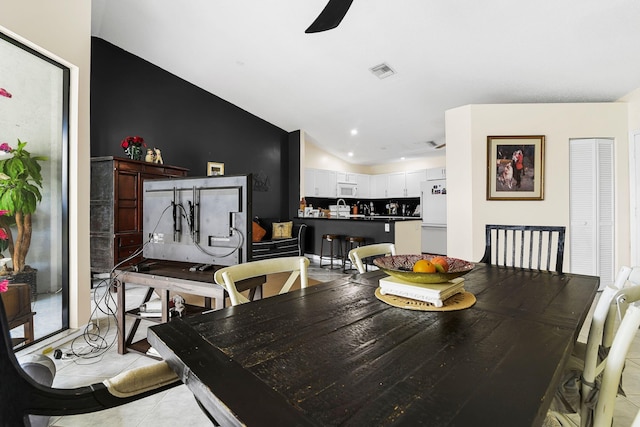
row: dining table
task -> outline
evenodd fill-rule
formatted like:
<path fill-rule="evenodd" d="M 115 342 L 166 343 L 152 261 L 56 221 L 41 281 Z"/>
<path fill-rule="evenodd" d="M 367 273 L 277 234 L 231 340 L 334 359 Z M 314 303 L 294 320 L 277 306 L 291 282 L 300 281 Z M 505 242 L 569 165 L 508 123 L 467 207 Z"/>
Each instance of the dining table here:
<path fill-rule="evenodd" d="M 149 328 L 147 338 L 194 395 L 202 409 L 221 425 L 246 426 L 483 426 L 488 425 L 541 426 L 573 348 L 597 292 L 599 277 L 507 267 L 478 263 L 464 277 L 464 291 L 476 298 L 470 307 L 449 311 L 408 309 L 387 304 L 375 291 L 386 274 L 380 270 L 357 274 L 279 295 L 190 317 L 178 318 Z"/>

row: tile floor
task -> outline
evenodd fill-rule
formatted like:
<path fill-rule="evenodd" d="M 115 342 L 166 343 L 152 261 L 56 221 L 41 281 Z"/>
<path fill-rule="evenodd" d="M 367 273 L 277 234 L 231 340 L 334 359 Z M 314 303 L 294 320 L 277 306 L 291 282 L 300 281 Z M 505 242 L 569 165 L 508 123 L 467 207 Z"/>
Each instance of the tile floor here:
<path fill-rule="evenodd" d="M 209 421 L 197 405 L 191 393 L 185 386 L 181 385 L 172 389 L 127 405 L 91 414 L 57 417 L 51 417 L 50 425 L 60 427 L 85 426 L 148 426 L 153 427 L 190 425 L 194 427 L 211 425 Z M 104 380 L 125 370 L 155 362 L 155 360 L 137 353 L 117 354 L 116 331 L 114 320 L 102 312 L 97 310 L 100 339 L 97 335 L 87 340 L 83 336 L 57 346 L 65 353 L 86 354 L 95 346 L 107 346 L 108 350 L 95 357 L 88 355 L 84 357 L 72 357 L 55 360 L 57 371 L 53 386 L 59 388 L 67 388 L 86 385 Z M 617 398 L 613 427 L 629 427 L 640 408 L 640 330 L 630 350 L 623 378 L 623 385 L 627 396 Z M 312 260 L 308 277 L 321 281 L 328 281 L 342 275 L 342 270 L 336 269 L 320 268 L 316 260 Z M 127 289 L 127 306 L 136 307 L 142 300 L 146 287 Z M 98 287 L 91 292 L 99 307 L 104 307 L 105 287 Z M 135 339 L 146 337 L 146 327 L 153 324 L 144 320 Z M 586 340 L 586 329 L 580 335 L 582 340 Z M 108 306 L 115 307 L 115 301 L 109 301 Z"/>

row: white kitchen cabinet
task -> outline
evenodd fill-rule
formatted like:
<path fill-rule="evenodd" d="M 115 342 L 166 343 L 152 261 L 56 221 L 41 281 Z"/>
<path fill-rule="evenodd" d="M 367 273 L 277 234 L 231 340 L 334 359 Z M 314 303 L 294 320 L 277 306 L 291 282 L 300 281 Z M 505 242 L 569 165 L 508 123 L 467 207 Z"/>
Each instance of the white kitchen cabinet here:
<path fill-rule="evenodd" d="M 370 175 L 366 174 L 354 174 L 357 186 L 357 198 L 367 198 L 371 197 L 370 184 Z"/>
<path fill-rule="evenodd" d="M 398 172 L 396 173 L 386 174 L 388 181 L 388 188 L 387 197 L 406 197 L 406 172 Z"/>
<path fill-rule="evenodd" d="M 336 197 L 337 185 L 337 174 L 335 171 L 307 168 L 305 171 L 305 197 Z"/>
<path fill-rule="evenodd" d="M 430 169 L 426 169 L 426 179 L 429 180 L 437 180 L 446 179 L 446 169 L 444 168 L 432 168 Z"/>
<path fill-rule="evenodd" d="M 384 198 L 388 197 L 388 178 L 387 174 L 379 174 L 375 175 L 370 175 L 370 198 Z"/>
<path fill-rule="evenodd" d="M 420 169 L 422 170 L 410 171 L 406 172 L 405 177 L 405 197 L 420 197 L 421 192 L 421 188 L 420 184 L 427 180 L 427 169 Z"/>
<path fill-rule="evenodd" d="M 305 170 L 304 195 L 306 197 L 316 197 L 315 176 L 315 169 L 306 168 Z"/>
<path fill-rule="evenodd" d="M 337 183 L 338 182 L 342 182 L 357 183 L 357 177 L 359 174 L 348 172 L 336 172 Z"/>
<path fill-rule="evenodd" d="M 420 197 L 420 183 L 426 181 L 427 178 L 426 169 L 419 170 L 386 174 L 388 182 L 388 188 L 387 197 Z"/>

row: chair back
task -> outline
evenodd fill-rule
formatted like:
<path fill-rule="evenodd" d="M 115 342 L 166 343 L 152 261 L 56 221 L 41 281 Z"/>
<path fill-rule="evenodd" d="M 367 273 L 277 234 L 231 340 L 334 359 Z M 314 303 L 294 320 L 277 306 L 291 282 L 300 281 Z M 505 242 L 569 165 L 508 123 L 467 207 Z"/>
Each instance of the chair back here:
<path fill-rule="evenodd" d="M 485 252 L 480 262 L 496 265 L 520 267 L 524 268 L 562 272 L 564 251 L 565 233 L 566 228 L 562 226 L 534 226 L 512 225 L 486 225 L 485 236 Z"/>
<path fill-rule="evenodd" d="M 30 426 L 28 415 L 65 415 L 80 414 L 99 411 L 131 402 L 168 389 L 181 383 L 165 362 L 158 362 L 162 376 L 158 382 L 156 376 L 159 370 L 154 367 L 148 378 L 136 368 L 126 372 L 126 376 L 131 376 L 136 379 L 127 396 L 119 396 L 112 393 L 112 389 L 104 383 L 97 383 L 87 386 L 68 389 L 52 388 L 38 383 L 22 369 L 13 351 L 5 307 L 2 298 L 0 298 L 0 403 L 0 426 Z M 137 389 L 137 384 L 143 384 L 145 388 Z M 133 382 L 128 380 L 129 386 Z"/>
<path fill-rule="evenodd" d="M 377 244 L 367 245 L 351 249 L 348 255 L 351 262 L 357 269 L 360 274 L 364 273 L 366 270 L 363 260 L 369 257 L 381 255 L 396 255 L 395 245 L 392 243 L 379 243 Z"/>
<path fill-rule="evenodd" d="M 626 312 L 614 339 L 606 361 L 596 405 L 593 415 L 593 425 L 596 427 L 608 427 L 612 425 L 614 406 L 626 357 L 632 342 L 634 339 L 640 326 L 640 302 L 634 302 L 628 306 Z"/>
<path fill-rule="evenodd" d="M 597 400 L 614 401 L 620 379 L 619 375 L 614 393 L 604 393 L 602 387 L 598 393 L 598 380 L 609 365 L 614 341 L 624 339 L 619 338 L 621 327 L 616 330 L 616 326 L 620 320 L 624 321 L 631 305 L 640 300 L 640 281 L 624 282 L 617 276 L 615 284 L 622 283 L 622 289 L 618 289 L 613 285 L 606 286 L 602 293 L 594 310 L 593 317 L 589 331 L 585 353 L 584 364 L 581 381 L 581 425 L 585 426 L 590 425 L 594 419 L 592 411 L 593 404 L 588 402 L 595 402 L 597 392 Z M 635 267 L 634 269 L 626 272 L 622 268 L 618 276 L 625 274 L 630 278 L 632 273 L 635 279 L 640 279 L 640 267 Z"/>
<path fill-rule="evenodd" d="M 300 277 L 301 287 L 305 289 L 308 285 L 308 279 L 307 272 L 309 261 L 305 256 L 294 256 L 290 257 L 283 257 L 249 262 L 225 267 L 216 271 L 214 275 L 215 282 L 224 288 L 228 292 L 232 306 L 249 302 L 248 298 L 238 292 L 235 282 L 263 275 L 287 272 L 291 273 L 279 292 L 281 294 L 288 292 L 291 288 L 298 276 Z"/>

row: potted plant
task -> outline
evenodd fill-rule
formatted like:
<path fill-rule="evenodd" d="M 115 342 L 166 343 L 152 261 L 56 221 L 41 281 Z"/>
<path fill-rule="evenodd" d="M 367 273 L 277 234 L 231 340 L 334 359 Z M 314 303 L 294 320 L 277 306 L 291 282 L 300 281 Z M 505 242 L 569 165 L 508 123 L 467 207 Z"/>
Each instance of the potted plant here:
<path fill-rule="evenodd" d="M 42 186 L 42 179 L 40 161 L 46 160 L 46 157 L 38 156 L 32 156 L 30 152 L 25 149 L 27 142 L 18 140 L 18 148 L 12 148 L 6 143 L 0 144 L 0 192 L 0 208 L 6 215 L 0 216 L 0 226 L 6 234 L 7 248 L 11 257 L 13 274 L 24 272 L 28 267 L 25 262 L 30 247 L 32 232 L 32 216 L 42 198 L 40 190 Z M 14 240 L 11 226 L 16 228 L 17 232 Z"/>

